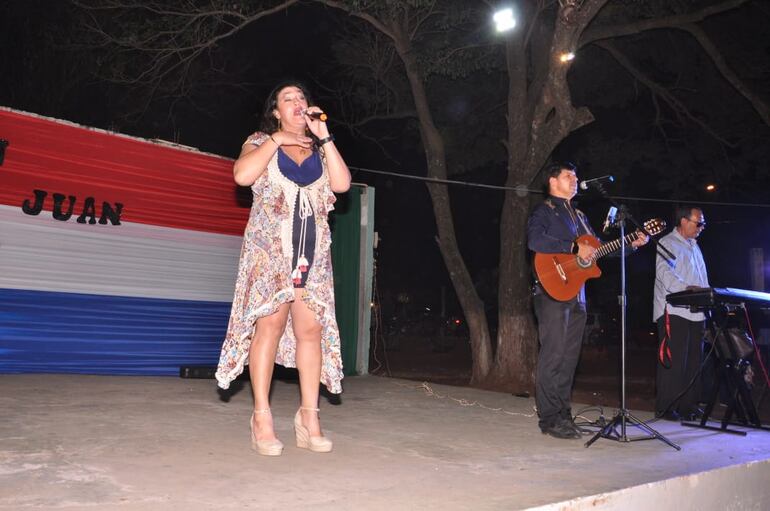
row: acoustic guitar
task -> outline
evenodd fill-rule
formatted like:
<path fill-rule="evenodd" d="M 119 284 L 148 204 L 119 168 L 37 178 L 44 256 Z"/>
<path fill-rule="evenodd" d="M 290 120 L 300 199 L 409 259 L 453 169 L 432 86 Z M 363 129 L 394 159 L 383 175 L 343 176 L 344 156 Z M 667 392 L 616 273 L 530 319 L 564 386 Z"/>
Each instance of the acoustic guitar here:
<path fill-rule="evenodd" d="M 627 246 L 640 237 L 640 232 L 632 232 L 624 237 L 602 244 L 600 240 L 593 236 L 586 234 L 577 238 L 576 244 L 587 244 L 597 249 L 592 257 L 586 260 L 580 258 L 575 254 L 558 253 L 554 254 L 542 253 L 536 253 L 534 259 L 534 266 L 536 274 L 543 289 L 554 299 L 560 301 L 567 301 L 577 296 L 582 286 L 588 279 L 601 277 L 601 271 L 596 262 L 600 258 L 621 248 L 621 241 L 625 238 Z M 666 222 L 660 219 L 650 219 L 643 224 L 646 231 L 651 235 L 657 235 L 666 228 Z"/>

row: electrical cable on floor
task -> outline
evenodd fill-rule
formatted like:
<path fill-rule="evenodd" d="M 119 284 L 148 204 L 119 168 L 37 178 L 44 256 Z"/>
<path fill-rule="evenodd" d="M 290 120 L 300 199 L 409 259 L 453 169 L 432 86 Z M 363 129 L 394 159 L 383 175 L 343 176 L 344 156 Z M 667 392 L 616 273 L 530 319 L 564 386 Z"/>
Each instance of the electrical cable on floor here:
<path fill-rule="evenodd" d="M 438 399 L 448 399 L 457 403 L 461 406 L 468 407 L 477 406 L 485 410 L 499 412 L 509 415 L 516 416 L 521 416 L 529 418 L 535 417 L 536 413 L 533 406 L 533 413 L 529 414 L 508 411 L 500 407 L 495 408 L 487 406 L 477 401 L 471 401 L 461 398 L 456 398 L 449 395 L 443 395 L 436 392 L 427 381 L 419 385 L 409 385 L 398 382 L 394 382 L 396 385 L 416 390 L 418 389 L 423 391 L 426 396 Z"/>
<path fill-rule="evenodd" d="M 596 428 L 600 430 L 605 427 L 608 422 L 604 414 L 603 406 L 599 405 L 591 405 L 583 408 L 577 411 L 573 418 L 573 421 L 576 427 L 584 434 L 592 434 L 596 432 L 588 429 L 589 428 Z M 591 411 L 596 411 L 599 413 L 599 417 L 593 421 L 584 415 Z"/>

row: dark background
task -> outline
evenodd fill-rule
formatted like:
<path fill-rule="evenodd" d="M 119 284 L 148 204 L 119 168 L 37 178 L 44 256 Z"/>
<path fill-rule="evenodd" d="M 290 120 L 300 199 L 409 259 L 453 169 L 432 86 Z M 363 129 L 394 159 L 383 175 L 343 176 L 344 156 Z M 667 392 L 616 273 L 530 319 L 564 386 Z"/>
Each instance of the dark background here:
<path fill-rule="evenodd" d="M 0 7 L 0 105 L 146 138 L 160 138 L 235 158 L 245 137 L 257 129 L 265 94 L 283 77 L 302 79 L 316 94 L 317 103 L 330 113 L 332 130 L 356 180 L 376 187 L 377 281 L 384 322 L 400 296 L 406 294 L 414 310 L 443 308 L 447 314 L 461 314 L 435 240 L 435 223 L 425 184 L 418 181 L 365 172 L 369 169 L 420 176 L 425 174 L 424 157 L 414 122 L 400 121 L 372 126 L 366 139 L 346 125 L 340 98 L 327 88 L 335 73 L 333 48 L 344 22 L 337 12 L 307 4 L 268 18 L 227 39 L 195 65 L 208 69 L 183 97 L 149 97 L 140 87 L 104 80 L 105 54 L 86 45 L 79 11 L 68 2 L 10 0 Z M 749 249 L 759 247 L 768 253 L 770 129 L 744 98 L 735 92 L 691 38 L 675 31 L 652 31 L 618 41 L 635 62 L 681 97 L 692 115 L 728 143 L 722 143 L 695 122 L 682 118 L 654 101 L 651 93 L 601 49 L 591 45 L 580 51 L 569 75 L 574 105 L 588 105 L 597 120 L 566 138 L 554 151 L 554 158 L 576 162 L 582 179 L 612 173 L 617 181 L 606 188 L 640 221 L 657 216 L 669 220 L 676 202 L 702 203 L 708 225 L 700 239 L 713 286 L 750 288 Z M 498 222 L 503 192 L 452 184 L 451 195 L 460 248 L 493 321 L 496 313 Z M 731 65 L 767 103 L 770 99 L 770 40 L 767 10 L 757 1 L 746 6 L 702 23 Z M 440 121 L 472 125 L 481 117 L 489 117 L 486 138 L 504 139 L 504 104 L 484 103 L 485 87 L 504 86 L 505 76 L 492 73 L 472 80 L 445 81 L 430 91 L 444 98 L 435 114 Z M 651 244 L 628 260 L 629 322 L 632 338 L 640 342 L 650 333 L 654 250 Z M 464 181 L 502 185 L 506 173 L 502 145 L 482 157 L 472 152 L 473 140 L 456 139 L 449 153 L 459 158 L 468 153 L 451 178 Z M 601 264 L 605 277 L 588 285 L 590 310 L 616 321 L 620 262 L 608 259 Z M 609 206 L 598 194 L 588 192 L 576 199 L 598 229 Z M 706 191 L 706 184 L 716 184 L 715 192 Z M 531 194 L 533 205 L 542 196 Z"/>

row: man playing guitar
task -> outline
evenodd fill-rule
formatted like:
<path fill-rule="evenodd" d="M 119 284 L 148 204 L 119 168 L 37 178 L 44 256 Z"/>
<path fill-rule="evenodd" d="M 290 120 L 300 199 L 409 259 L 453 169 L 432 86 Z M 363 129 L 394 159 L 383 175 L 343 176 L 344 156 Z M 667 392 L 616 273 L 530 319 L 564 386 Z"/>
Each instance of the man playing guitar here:
<path fill-rule="evenodd" d="M 534 307 L 537 320 L 540 347 L 536 373 L 536 402 L 539 415 L 539 426 L 542 432 L 557 438 L 580 438 L 580 432 L 572 420 L 570 399 L 574 375 L 580 353 L 583 332 L 586 321 L 586 310 L 584 286 L 580 286 L 578 294 L 566 300 L 558 300 L 550 297 L 538 283 L 534 292 Z M 596 237 L 585 216 L 580 210 L 572 208 L 571 199 L 577 194 L 578 182 L 575 166 L 570 163 L 557 163 L 548 166 L 544 171 L 544 183 L 548 191 L 548 197 L 532 211 L 528 220 L 528 248 L 536 253 L 553 254 L 559 253 L 576 254 L 581 261 L 592 262 L 597 249 L 590 244 L 577 241 L 578 237 L 586 234 Z M 630 245 L 635 249 L 648 242 L 647 236 L 636 232 Z"/>

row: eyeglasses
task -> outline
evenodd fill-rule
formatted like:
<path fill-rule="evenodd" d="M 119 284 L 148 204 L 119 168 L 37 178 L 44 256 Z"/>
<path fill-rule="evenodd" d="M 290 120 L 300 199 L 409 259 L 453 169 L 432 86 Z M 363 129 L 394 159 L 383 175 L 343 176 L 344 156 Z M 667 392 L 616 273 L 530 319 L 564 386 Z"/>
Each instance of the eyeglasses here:
<path fill-rule="evenodd" d="M 697 228 L 705 228 L 706 224 L 706 222 L 704 221 L 696 221 L 689 218 L 687 218 L 687 220 L 695 224 Z"/>

